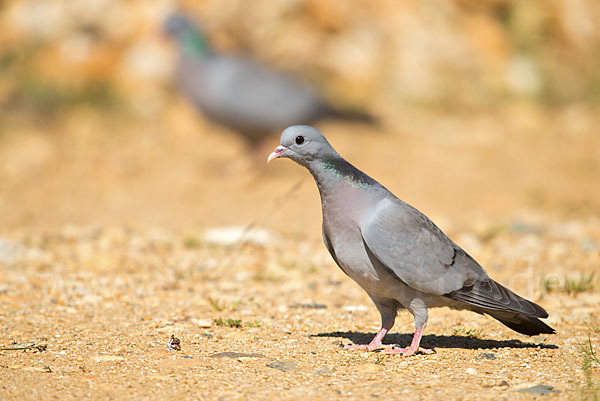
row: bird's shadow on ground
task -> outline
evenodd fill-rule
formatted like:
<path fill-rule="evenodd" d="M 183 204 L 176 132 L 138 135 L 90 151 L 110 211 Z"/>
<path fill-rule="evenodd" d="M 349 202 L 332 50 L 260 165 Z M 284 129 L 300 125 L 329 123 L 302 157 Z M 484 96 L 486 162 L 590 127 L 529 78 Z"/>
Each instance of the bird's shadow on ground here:
<path fill-rule="evenodd" d="M 421 346 L 429 348 L 452 348 L 475 349 L 519 348 L 559 349 L 557 345 L 551 344 L 528 342 L 523 342 L 517 339 L 505 340 L 500 341 L 489 339 L 482 339 L 468 336 L 452 335 L 437 335 L 431 334 L 422 336 Z M 343 338 L 350 340 L 355 344 L 368 344 L 376 333 L 346 332 L 337 332 L 320 333 L 311 335 L 311 337 L 320 337 Z M 397 344 L 404 347 L 410 345 L 412 338 L 412 334 L 387 334 L 383 342 L 385 344 Z"/>

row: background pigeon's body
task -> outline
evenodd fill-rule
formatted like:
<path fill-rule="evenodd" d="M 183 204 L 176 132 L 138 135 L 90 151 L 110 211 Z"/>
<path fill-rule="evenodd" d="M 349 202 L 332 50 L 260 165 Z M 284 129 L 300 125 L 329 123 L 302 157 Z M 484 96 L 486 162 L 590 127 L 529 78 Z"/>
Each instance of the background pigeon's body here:
<path fill-rule="evenodd" d="M 209 118 L 218 123 L 236 130 L 251 141 L 294 124 L 314 122 L 322 118 L 332 117 L 372 121 L 371 117 L 363 113 L 338 110 L 324 101 L 311 89 L 281 72 L 262 66 L 250 59 L 237 55 L 219 53 L 210 49 L 200 31 L 187 19 L 181 15 L 174 15 L 169 18 L 166 24 L 166 30 L 176 36 L 179 47 L 179 59 L 176 74 L 177 83 L 184 94 Z"/>
<path fill-rule="evenodd" d="M 294 82 L 286 76 L 265 69 L 251 61 L 232 55 L 220 55 L 212 53 L 197 57 L 184 54 L 179 62 L 177 76 L 178 84 L 187 97 L 208 117 L 218 123 L 229 127 L 251 138 L 259 137 L 287 125 L 291 122 L 314 121 L 326 115 L 327 107 L 309 89 Z"/>
<path fill-rule="evenodd" d="M 381 313 L 382 328 L 373 341 L 364 348 L 372 349 L 383 348 L 381 341 L 386 332 L 392 328 L 398 309 L 406 308 L 414 315 L 416 330 L 412 345 L 407 349 L 390 349 L 392 353 L 410 354 L 418 351 L 431 352 L 418 346 L 426 325 L 428 307 L 446 306 L 457 309 L 465 309 L 490 315 L 520 333 L 531 335 L 555 331 L 537 318 L 549 316 L 541 307 L 520 297 L 491 279 L 479 264 L 449 238 L 430 220 L 416 209 L 400 200 L 380 184 L 345 161 L 329 144 L 319 131 L 306 125 L 287 128 L 282 134 L 281 145 L 269 158 L 288 157 L 306 167 L 314 177 L 321 195 L 323 218 L 323 235 L 326 246 L 340 268 L 367 292 Z"/>

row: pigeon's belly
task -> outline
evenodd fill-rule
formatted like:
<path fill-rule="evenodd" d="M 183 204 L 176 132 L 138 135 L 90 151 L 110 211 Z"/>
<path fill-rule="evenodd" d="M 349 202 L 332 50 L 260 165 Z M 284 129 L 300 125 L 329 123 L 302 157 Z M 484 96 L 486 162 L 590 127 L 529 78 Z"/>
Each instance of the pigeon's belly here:
<path fill-rule="evenodd" d="M 369 294 L 376 294 L 382 297 L 397 298 L 399 293 L 403 293 L 406 289 L 406 285 L 387 272 L 383 266 L 374 263 L 369 257 L 358 226 L 348 222 L 348 226 L 344 229 L 339 229 L 339 220 L 338 223 L 338 229 L 332 232 L 327 232 L 327 225 L 324 227 L 335 253 L 336 258 L 340 268 Z M 356 244 L 356 246 L 348 246 L 348 244 Z"/>

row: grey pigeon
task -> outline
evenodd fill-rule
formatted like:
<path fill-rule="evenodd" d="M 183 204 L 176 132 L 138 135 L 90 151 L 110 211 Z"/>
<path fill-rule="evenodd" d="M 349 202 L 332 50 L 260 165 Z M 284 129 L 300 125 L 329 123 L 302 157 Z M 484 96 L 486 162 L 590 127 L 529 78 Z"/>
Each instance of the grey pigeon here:
<path fill-rule="evenodd" d="M 385 353 L 411 355 L 417 352 L 430 353 L 434 351 L 420 347 L 421 338 L 427 323 L 429 307 L 446 307 L 469 310 L 491 316 L 510 328 L 522 334 L 533 335 L 556 332 L 539 319 L 548 317 L 547 312 L 540 306 L 521 297 L 492 279 L 476 261 L 442 232 L 431 220 L 416 209 L 399 199 L 376 181 L 356 168 L 340 156 L 318 130 L 309 126 L 292 126 L 282 132 L 280 145 L 268 156 L 268 162 L 281 157 L 289 158 L 308 169 L 315 179 L 321 197 L 323 221 L 322 232 L 325 245 L 340 268 L 366 291 L 381 314 L 381 328 L 369 345 L 350 345 L 345 348 L 374 350 L 383 349 Z M 415 332 L 409 348 L 381 344 L 383 337 L 393 327 L 397 310 L 406 308 L 414 317 Z"/>
<path fill-rule="evenodd" d="M 311 89 L 281 72 L 268 68 L 240 55 L 220 53 L 210 47 L 201 31 L 192 21 L 182 14 L 173 14 L 167 20 L 164 27 L 165 31 L 176 38 L 179 50 L 179 58 L 176 73 L 177 84 L 189 100 L 211 120 L 238 131 L 251 143 L 271 133 L 278 132 L 290 125 L 311 123 L 327 117 L 374 122 L 373 118 L 365 113 L 337 109 L 326 102 Z"/>

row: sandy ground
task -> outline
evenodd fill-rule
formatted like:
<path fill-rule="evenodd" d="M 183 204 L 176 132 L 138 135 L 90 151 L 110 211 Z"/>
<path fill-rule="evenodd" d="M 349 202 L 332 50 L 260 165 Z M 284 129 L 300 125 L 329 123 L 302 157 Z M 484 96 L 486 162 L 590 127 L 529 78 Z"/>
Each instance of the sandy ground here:
<path fill-rule="evenodd" d="M 597 179 L 600 165 L 597 113 L 582 107 L 551 111 L 524 106 L 481 115 L 430 114 L 409 109 L 389 116 L 383 129 L 327 123 L 320 126 L 342 154 L 434 219 L 499 281 L 546 308 L 557 334 L 530 338 L 518 334 L 487 317 L 444 309 L 432 310 L 423 343 L 437 353 L 404 358 L 342 349 L 341 344 L 367 343 L 379 327 L 378 314 L 368 297 L 335 266 L 320 241 L 320 213 L 317 192 L 307 173 L 287 160 L 263 166 L 267 153 L 278 143 L 275 137 L 252 155 L 234 135 L 202 121 L 186 106 L 177 102 L 162 114 L 145 120 L 128 116 L 115 120 L 86 110 L 46 123 L 23 121 L 17 116 L 3 123 L 0 152 L 0 348 L 30 348 L 0 350 L 0 399 L 400 399 L 599 399 L 598 363 L 585 364 L 583 346 L 589 339 L 596 350 L 600 339 L 600 292 L 579 282 L 600 268 L 600 199 Z M 412 318 L 404 311 L 386 341 L 408 345 L 413 329 Z M 213 228 L 234 225 L 243 228 L 252 224 L 266 231 L 244 233 L 245 244 L 230 233 L 217 238 Z M 167 350 L 170 336 L 179 338 L 181 350 Z M 545 394 L 521 392 L 539 384 L 553 387 L 534 390 Z M 564 292 L 573 281 L 578 294 Z"/>

